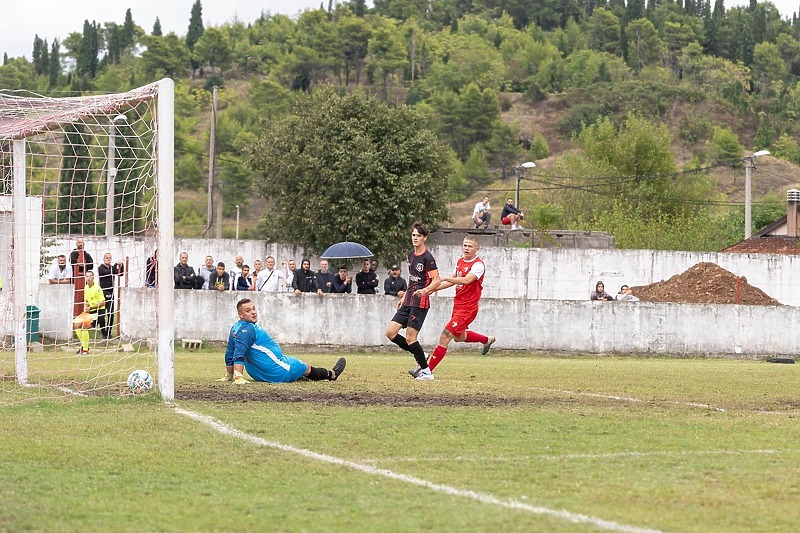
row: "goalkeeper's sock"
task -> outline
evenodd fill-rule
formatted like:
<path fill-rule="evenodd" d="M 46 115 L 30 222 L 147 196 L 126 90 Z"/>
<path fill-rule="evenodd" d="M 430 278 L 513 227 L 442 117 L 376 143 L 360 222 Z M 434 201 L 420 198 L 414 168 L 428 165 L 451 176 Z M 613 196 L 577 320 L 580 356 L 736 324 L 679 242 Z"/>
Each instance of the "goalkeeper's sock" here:
<path fill-rule="evenodd" d="M 89 340 L 90 336 L 88 331 L 81 329 L 76 330 L 76 335 L 81 343 L 82 349 L 88 351 L 89 347 Z"/>

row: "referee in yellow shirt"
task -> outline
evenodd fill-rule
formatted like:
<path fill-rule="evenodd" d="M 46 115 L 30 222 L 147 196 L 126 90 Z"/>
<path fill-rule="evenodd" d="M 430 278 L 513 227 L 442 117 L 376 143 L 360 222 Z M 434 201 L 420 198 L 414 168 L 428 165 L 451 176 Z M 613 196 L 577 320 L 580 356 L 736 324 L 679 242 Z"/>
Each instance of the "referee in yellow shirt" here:
<path fill-rule="evenodd" d="M 89 353 L 89 340 L 90 336 L 87 330 L 93 327 L 97 319 L 99 313 L 105 313 L 105 298 L 101 288 L 94 281 L 94 273 L 91 271 L 86 271 L 86 281 L 84 289 L 84 312 L 73 319 L 73 327 L 77 336 L 81 343 L 81 348 L 76 352 L 79 354 L 85 354 Z"/>

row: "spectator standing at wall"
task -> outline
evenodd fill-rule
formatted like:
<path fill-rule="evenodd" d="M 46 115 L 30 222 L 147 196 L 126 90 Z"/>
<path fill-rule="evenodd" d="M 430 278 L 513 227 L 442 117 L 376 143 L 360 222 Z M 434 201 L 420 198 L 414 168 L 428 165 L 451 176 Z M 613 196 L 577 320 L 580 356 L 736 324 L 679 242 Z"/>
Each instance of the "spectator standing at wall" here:
<path fill-rule="evenodd" d="M 72 266 L 72 274 L 74 287 L 73 316 L 76 316 L 83 312 L 84 302 L 84 286 L 86 278 L 86 273 L 93 271 L 94 266 L 92 257 L 84 248 L 84 240 L 81 236 L 76 239 L 76 248 L 70 253 L 70 263 Z"/>
<path fill-rule="evenodd" d="M 315 273 L 311 269 L 310 264 L 310 260 L 304 258 L 301 263 L 301 268 L 294 273 L 293 284 L 294 294 L 299 296 L 302 293 L 308 293 L 315 292 L 320 296 L 324 294 L 322 290 L 317 286 Z"/>
<path fill-rule="evenodd" d="M 340 266 L 338 270 L 338 275 L 334 276 L 332 283 L 332 288 L 331 292 L 340 294 L 347 293 L 351 293 L 352 289 L 352 281 L 345 266 Z"/>
<path fill-rule="evenodd" d="M 293 293 L 293 286 L 294 278 L 296 271 L 296 264 L 294 259 L 289 259 L 288 262 L 282 262 L 282 266 L 284 270 L 284 282 L 288 291 Z"/>
<path fill-rule="evenodd" d="M 614 301 L 614 298 L 609 293 L 605 292 L 604 287 L 604 283 L 601 281 L 597 281 L 595 290 L 591 292 L 590 296 L 590 300 L 603 301 Z"/>
<path fill-rule="evenodd" d="M 175 289 L 191 289 L 198 288 L 198 285 L 202 286 L 202 278 L 196 275 L 193 267 L 188 264 L 188 252 L 181 252 L 179 255 L 179 262 L 174 268 L 174 277 Z"/>
<path fill-rule="evenodd" d="M 70 284 L 72 280 L 72 269 L 67 267 L 67 261 L 65 255 L 62 254 L 57 257 L 57 262 L 51 266 L 48 282 L 50 284 Z"/>
<path fill-rule="evenodd" d="M 402 297 L 407 289 L 407 282 L 400 274 L 400 266 L 396 264 L 391 266 L 389 273 L 389 275 L 384 282 L 384 293 L 387 295 Z"/>
<path fill-rule="evenodd" d="M 98 266 L 98 283 L 104 295 L 105 305 L 103 312 L 98 312 L 98 323 L 101 332 L 104 339 L 109 339 L 114 322 L 114 290 L 115 280 L 124 273 L 124 266 L 123 261 L 119 260 L 112 264 L 112 257 L 110 253 L 103 254 L 103 263 Z"/>
<path fill-rule="evenodd" d="M 631 290 L 627 284 L 623 284 L 620 289 L 620 291 L 616 298 L 617 301 L 636 302 L 640 301 L 639 298 L 634 295 Z"/>
<path fill-rule="evenodd" d="M 482 225 L 484 229 L 489 229 L 491 217 L 489 198 L 487 195 L 482 200 L 475 205 L 472 217 L 475 229 L 479 229 Z"/>
<path fill-rule="evenodd" d="M 153 288 L 157 287 L 157 277 L 158 261 L 157 250 L 155 250 L 152 256 L 148 258 L 146 262 L 145 275 L 145 286 L 149 288 Z"/>
<path fill-rule="evenodd" d="M 329 293 L 332 292 L 332 283 L 335 276 L 329 271 L 329 262 L 323 258 L 320 262 L 320 267 L 315 276 L 316 278 L 317 287 L 325 293 Z"/>
<path fill-rule="evenodd" d="M 501 223 L 504 225 L 510 225 L 512 230 L 518 230 L 522 229 L 519 222 L 523 219 L 524 215 L 518 208 L 514 206 L 514 201 L 512 198 L 508 198 L 506 203 L 503 207 L 501 214 Z"/>
<path fill-rule="evenodd" d="M 226 269 L 224 262 L 218 262 L 214 272 L 211 273 L 209 277 L 208 284 L 209 290 L 225 291 L 230 289 L 230 276 Z"/>
<path fill-rule="evenodd" d="M 275 268 L 276 261 L 273 256 L 268 256 L 266 259 L 266 267 L 260 274 L 257 284 L 256 290 L 260 292 L 269 292 L 274 293 L 283 291 L 284 281 L 283 272 Z"/>
<path fill-rule="evenodd" d="M 252 279 L 250 275 L 250 269 L 249 265 L 243 265 L 240 274 L 237 278 L 235 290 L 240 291 L 252 291 L 253 284 Z"/>
<path fill-rule="evenodd" d="M 244 263 L 243 257 L 240 255 L 236 255 L 234 266 L 229 269 L 229 273 L 230 287 L 231 290 L 236 290 L 237 283 L 237 279 L 241 274 Z"/>
<path fill-rule="evenodd" d="M 377 274 L 371 271 L 371 263 L 369 259 L 364 259 L 362 262 L 362 270 L 357 273 L 355 279 L 357 290 L 357 294 L 376 294 L 379 282 Z"/>
<path fill-rule="evenodd" d="M 202 288 L 203 290 L 207 290 L 211 288 L 209 285 L 209 279 L 211 275 L 216 269 L 214 265 L 214 261 L 212 256 L 208 255 L 205 259 L 205 263 L 199 269 L 198 273 L 204 280 Z"/>

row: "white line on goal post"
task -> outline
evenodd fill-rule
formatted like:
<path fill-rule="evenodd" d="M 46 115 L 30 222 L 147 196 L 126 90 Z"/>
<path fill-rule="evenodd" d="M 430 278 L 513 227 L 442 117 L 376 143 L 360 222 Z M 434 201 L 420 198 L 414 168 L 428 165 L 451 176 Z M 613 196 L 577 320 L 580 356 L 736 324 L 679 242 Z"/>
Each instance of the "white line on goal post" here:
<path fill-rule="evenodd" d="M 223 434 L 244 440 L 254 444 L 295 454 L 311 459 L 356 470 L 367 474 L 380 476 L 430 489 L 434 491 L 478 501 L 486 504 L 548 516 L 569 522 L 587 524 L 606 530 L 630 533 L 660 533 L 659 530 L 637 527 L 564 510 L 558 510 L 532 505 L 513 499 L 502 499 L 488 494 L 431 482 L 404 474 L 399 474 L 387 469 L 382 469 L 320 453 L 263 439 L 234 428 L 212 417 L 181 408 L 173 404 L 176 413 L 200 422 Z"/>

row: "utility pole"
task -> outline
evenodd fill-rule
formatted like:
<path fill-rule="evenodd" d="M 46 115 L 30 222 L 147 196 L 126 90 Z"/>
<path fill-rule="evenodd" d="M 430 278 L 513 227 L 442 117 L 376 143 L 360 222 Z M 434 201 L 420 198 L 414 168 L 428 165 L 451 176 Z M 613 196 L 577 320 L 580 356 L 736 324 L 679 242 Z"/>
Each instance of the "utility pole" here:
<path fill-rule="evenodd" d="M 216 118 L 217 98 L 218 86 L 212 86 L 212 98 L 211 121 L 209 157 L 208 186 L 207 224 L 206 234 L 207 234 L 213 225 L 213 200 L 215 180 L 215 151 L 216 129 Z"/>
<path fill-rule="evenodd" d="M 751 177 L 752 171 L 755 167 L 754 158 L 770 154 L 770 152 L 766 150 L 756 151 L 752 155 L 744 157 L 745 165 L 745 229 L 744 234 L 746 239 L 750 238 L 752 233 L 752 205 L 751 182 Z"/>

